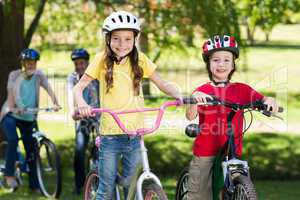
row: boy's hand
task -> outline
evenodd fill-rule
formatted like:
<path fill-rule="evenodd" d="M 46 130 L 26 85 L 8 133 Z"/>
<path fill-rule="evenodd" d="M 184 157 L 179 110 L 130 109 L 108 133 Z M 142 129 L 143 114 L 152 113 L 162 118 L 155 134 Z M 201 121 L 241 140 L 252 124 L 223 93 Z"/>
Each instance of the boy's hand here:
<path fill-rule="evenodd" d="M 273 113 L 277 113 L 279 108 L 279 107 L 276 101 L 273 97 L 265 97 L 263 100 L 264 104 L 268 105 L 267 106 L 267 110 Z"/>
<path fill-rule="evenodd" d="M 213 97 L 205 93 L 198 91 L 195 92 L 191 95 L 200 103 L 205 103 L 205 104 L 207 103 L 207 99 L 213 100 Z"/>

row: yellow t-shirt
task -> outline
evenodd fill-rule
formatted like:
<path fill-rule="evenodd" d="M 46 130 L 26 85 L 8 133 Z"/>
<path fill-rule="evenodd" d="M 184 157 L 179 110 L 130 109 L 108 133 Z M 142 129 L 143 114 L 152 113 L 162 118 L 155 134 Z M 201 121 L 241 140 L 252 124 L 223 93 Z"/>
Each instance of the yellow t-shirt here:
<path fill-rule="evenodd" d="M 134 96 L 133 79 L 133 74 L 131 68 L 129 57 L 124 58 L 126 59 L 124 64 L 119 64 L 114 63 L 113 72 L 113 86 L 107 94 L 106 91 L 106 84 L 105 77 L 106 71 L 105 54 L 106 53 L 102 52 L 97 54 L 93 61 L 89 65 L 85 73 L 95 79 L 98 79 L 100 82 L 100 100 L 102 108 L 108 108 L 114 111 L 122 111 L 131 109 L 144 108 L 144 99 L 142 94 L 142 90 L 140 87 L 140 96 Z M 103 113 L 101 117 L 101 134 L 106 135 L 113 135 L 124 134 L 112 117 L 107 113 Z M 144 127 L 144 122 L 143 113 L 131 113 L 129 114 L 125 114 L 119 115 L 120 119 L 127 129 L 132 130 Z M 146 78 L 152 75 L 155 70 L 157 66 L 144 54 L 141 52 L 139 52 L 139 66 L 143 69 L 144 75 Z"/>

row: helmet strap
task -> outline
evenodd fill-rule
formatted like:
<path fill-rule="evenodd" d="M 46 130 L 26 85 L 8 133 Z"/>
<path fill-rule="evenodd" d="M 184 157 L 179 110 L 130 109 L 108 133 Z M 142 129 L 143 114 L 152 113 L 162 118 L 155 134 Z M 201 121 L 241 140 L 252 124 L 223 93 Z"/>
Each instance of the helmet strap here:
<path fill-rule="evenodd" d="M 229 80 L 223 81 L 215 81 L 213 78 L 212 81 L 216 87 L 217 86 L 223 84 L 224 84 L 224 86 L 228 85 L 229 84 Z"/>

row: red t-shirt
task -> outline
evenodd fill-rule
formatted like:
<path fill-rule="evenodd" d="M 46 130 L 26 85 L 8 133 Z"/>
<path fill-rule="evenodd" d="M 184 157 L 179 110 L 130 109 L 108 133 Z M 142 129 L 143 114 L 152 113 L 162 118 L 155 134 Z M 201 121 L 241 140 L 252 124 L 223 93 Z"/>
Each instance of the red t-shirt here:
<path fill-rule="evenodd" d="M 194 141 L 193 152 L 195 156 L 213 156 L 217 154 L 219 150 L 223 147 L 227 140 L 227 116 L 232 109 L 221 106 L 198 106 L 199 124 L 201 128 L 201 134 L 198 135 Z M 200 91 L 210 95 L 214 95 L 219 99 L 228 102 L 243 104 L 247 104 L 258 100 L 262 100 L 264 96 L 247 85 L 242 83 L 230 83 L 224 87 L 215 87 L 209 83 L 207 83 L 194 90 L 196 91 Z M 241 155 L 242 151 L 242 146 L 243 116 L 243 111 L 238 111 L 235 115 L 233 119 L 232 124 L 234 130 L 236 150 L 237 155 Z"/>

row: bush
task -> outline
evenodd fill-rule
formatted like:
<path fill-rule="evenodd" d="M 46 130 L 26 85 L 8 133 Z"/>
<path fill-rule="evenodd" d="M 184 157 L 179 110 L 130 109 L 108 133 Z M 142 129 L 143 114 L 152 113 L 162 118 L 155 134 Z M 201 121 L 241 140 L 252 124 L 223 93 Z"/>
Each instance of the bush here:
<path fill-rule="evenodd" d="M 256 179 L 272 179 L 283 180 L 300 179 L 300 172 L 299 168 L 300 164 L 300 137 L 287 134 L 277 134 L 271 133 L 251 134 L 248 133 L 244 140 L 244 144 L 243 157 L 249 161 L 250 168 L 252 176 Z M 146 144 L 148 151 L 151 170 L 164 176 L 168 175 L 175 176 L 179 175 L 180 171 L 188 164 L 192 156 L 192 145 L 193 141 L 185 136 L 177 134 L 173 136 L 160 134 L 155 136 L 146 137 Z"/>

